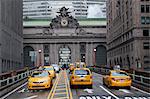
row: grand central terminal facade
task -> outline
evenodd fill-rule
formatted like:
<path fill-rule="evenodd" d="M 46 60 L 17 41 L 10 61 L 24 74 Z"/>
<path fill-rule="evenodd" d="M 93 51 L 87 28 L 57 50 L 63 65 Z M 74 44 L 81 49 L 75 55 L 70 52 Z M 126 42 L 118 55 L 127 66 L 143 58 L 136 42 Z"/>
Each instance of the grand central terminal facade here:
<path fill-rule="evenodd" d="M 29 23 L 33 25 L 24 25 L 23 35 L 24 41 L 24 65 L 27 66 L 36 66 L 52 64 L 60 64 L 60 65 L 72 63 L 79 61 L 84 62 L 89 66 L 94 65 L 98 65 L 98 66 L 102 65 L 106 65 L 106 56 L 107 58 L 106 49 L 106 26 L 107 25 L 98 23 L 98 22 L 102 22 L 97 20 L 91 21 L 91 20 L 84 22 L 86 21 L 81 21 L 74 18 L 69 13 L 67 8 L 63 7 L 62 7 L 58 13 L 59 15 L 55 18 L 50 21 L 49 20 L 49 25 L 43 25 L 42 22 L 40 24 L 36 25 L 31 22 Z M 94 25 L 97 21 L 98 25 Z"/>

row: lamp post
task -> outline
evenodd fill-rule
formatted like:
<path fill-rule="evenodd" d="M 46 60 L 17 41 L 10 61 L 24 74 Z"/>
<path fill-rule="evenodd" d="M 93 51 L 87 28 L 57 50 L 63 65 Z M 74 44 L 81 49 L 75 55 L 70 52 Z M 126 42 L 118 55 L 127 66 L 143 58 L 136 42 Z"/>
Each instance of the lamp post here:
<path fill-rule="evenodd" d="M 95 67 L 96 63 L 96 48 L 94 48 L 94 53 L 93 57 L 94 63 L 93 63 Z"/>
<path fill-rule="evenodd" d="M 38 50 L 39 54 L 39 68 L 41 65 L 41 54 L 42 50 Z"/>

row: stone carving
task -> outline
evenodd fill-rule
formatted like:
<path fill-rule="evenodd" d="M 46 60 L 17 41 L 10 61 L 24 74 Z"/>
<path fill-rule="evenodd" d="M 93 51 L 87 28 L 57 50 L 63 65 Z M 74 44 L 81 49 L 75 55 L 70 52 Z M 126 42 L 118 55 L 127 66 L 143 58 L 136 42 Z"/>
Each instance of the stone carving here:
<path fill-rule="evenodd" d="M 53 28 L 58 28 L 65 27 L 72 28 L 80 26 L 79 25 L 78 21 L 70 15 L 68 14 L 71 12 L 68 12 L 68 9 L 64 7 L 62 7 L 59 12 L 56 12 L 60 14 L 59 16 L 55 16 L 57 17 L 53 19 L 52 20 L 50 24 L 50 27 Z"/>
<path fill-rule="evenodd" d="M 78 19 L 76 19 L 68 13 L 72 13 L 68 11 L 69 8 L 62 7 L 59 11 L 60 12 L 56 12 L 60 14 L 55 17 L 57 18 L 54 18 L 51 20 L 50 27 L 49 29 L 45 29 L 43 30 L 43 34 L 47 34 L 54 35 L 55 34 L 54 31 L 55 29 L 60 28 L 74 28 L 75 30 L 75 34 L 77 35 L 85 35 L 87 32 L 83 29 L 80 27 L 79 28 L 79 24 L 77 20 Z M 70 34 L 73 35 L 74 35 L 74 34 Z"/>

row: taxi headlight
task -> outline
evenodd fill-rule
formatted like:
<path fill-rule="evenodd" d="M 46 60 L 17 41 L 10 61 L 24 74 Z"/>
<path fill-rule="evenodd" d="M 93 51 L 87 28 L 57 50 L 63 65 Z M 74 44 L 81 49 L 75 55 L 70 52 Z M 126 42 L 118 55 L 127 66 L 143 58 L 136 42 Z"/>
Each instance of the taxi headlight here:
<path fill-rule="evenodd" d="M 32 83 L 34 81 L 28 80 L 28 83 Z"/>
<path fill-rule="evenodd" d="M 48 82 L 50 80 L 44 80 L 41 82 Z"/>

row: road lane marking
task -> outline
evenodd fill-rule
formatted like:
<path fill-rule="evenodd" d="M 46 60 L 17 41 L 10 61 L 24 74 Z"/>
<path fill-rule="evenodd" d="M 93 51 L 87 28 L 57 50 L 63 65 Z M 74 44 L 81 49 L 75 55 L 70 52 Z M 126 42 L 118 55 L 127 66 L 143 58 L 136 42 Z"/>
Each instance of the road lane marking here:
<path fill-rule="evenodd" d="M 33 95 L 35 96 L 26 97 L 28 98 L 22 98 L 25 99 L 32 99 L 38 97 L 38 95 Z"/>
<path fill-rule="evenodd" d="M 125 93 L 132 93 L 128 90 L 124 89 L 119 89 L 119 91 L 121 91 Z"/>
<path fill-rule="evenodd" d="M 119 97 L 118 97 L 112 93 L 102 86 L 98 86 L 101 88 L 106 92 L 112 96 L 117 99 L 119 99 Z"/>
<path fill-rule="evenodd" d="M 150 95 L 150 93 L 147 92 L 142 90 L 132 86 L 130 87 L 141 92 L 146 94 Z"/>
<path fill-rule="evenodd" d="M 11 94 L 15 92 L 19 89 L 26 85 L 27 83 L 27 82 L 23 84 L 12 91 L 7 94 L 0 99 L 4 99 L 11 95 Z"/>
<path fill-rule="evenodd" d="M 93 89 L 84 89 L 84 91 L 86 91 L 88 93 L 92 94 L 93 93 Z"/>
<path fill-rule="evenodd" d="M 22 93 L 25 92 L 25 88 L 23 88 L 23 89 L 18 91 L 18 93 Z"/>

